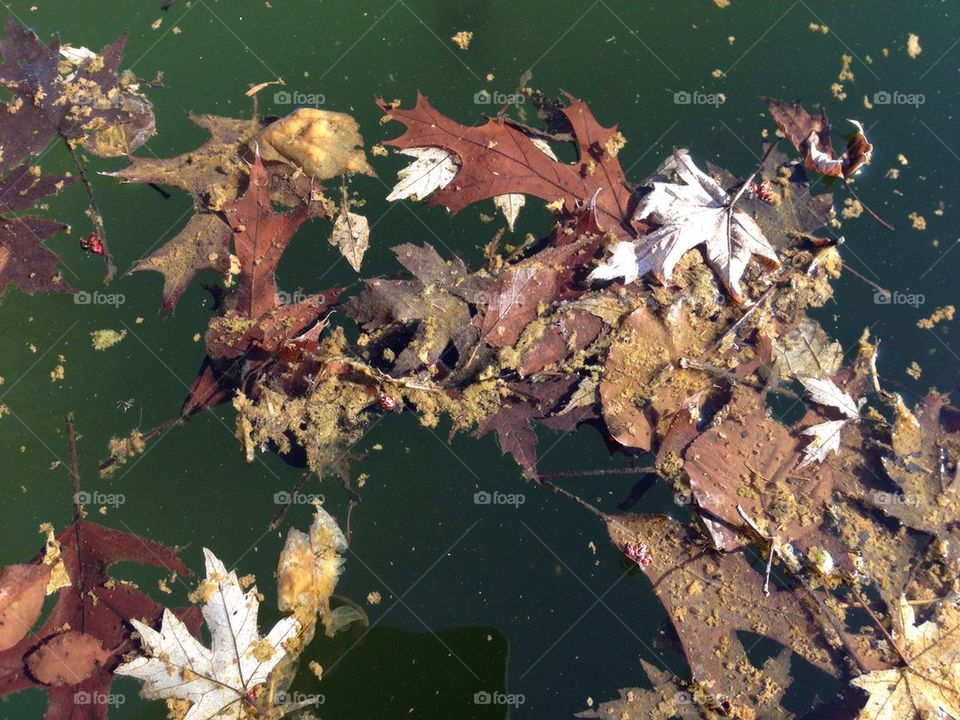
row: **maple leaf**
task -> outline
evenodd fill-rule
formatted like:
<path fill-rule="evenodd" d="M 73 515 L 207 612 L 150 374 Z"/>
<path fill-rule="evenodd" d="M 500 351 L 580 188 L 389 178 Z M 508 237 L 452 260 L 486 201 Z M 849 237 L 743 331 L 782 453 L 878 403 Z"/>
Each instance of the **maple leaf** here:
<path fill-rule="evenodd" d="M 621 277 L 629 283 L 652 271 L 661 282 L 670 282 L 674 268 L 685 253 L 701 244 L 705 246 L 706 261 L 717 274 L 732 297 L 738 302 L 742 301 L 740 280 L 751 257 L 756 256 L 771 268 L 779 268 L 779 258 L 754 219 L 734 204 L 734 199 L 717 182 L 697 168 L 686 149 L 676 149 L 673 155 L 674 170 L 683 184 L 654 181 L 651 191 L 641 199 L 634 214 L 635 219 L 652 221 L 661 227 L 631 242 L 620 241 L 614 247 L 612 257 L 595 269 L 589 277 L 594 280 L 606 280 Z"/>
<path fill-rule="evenodd" d="M 41 242 L 68 227 L 55 220 L 15 214 L 36 206 L 42 198 L 55 194 L 65 185 L 73 182 L 77 178 L 51 175 L 43 176 L 26 164 L 14 168 L 0 180 L 0 296 L 12 284 L 28 295 L 38 291 L 72 292 L 70 285 L 63 281 L 57 267 L 59 257 L 44 247 Z"/>
<path fill-rule="evenodd" d="M 843 415 L 842 419 L 830 420 L 810 426 L 800 432 L 813 438 L 804 450 L 804 457 L 797 468 L 802 468 L 815 462 L 820 463 L 832 452 L 840 452 L 840 432 L 849 420 L 858 420 L 860 416 L 860 408 L 865 400 L 856 401 L 830 378 L 798 377 L 815 403 L 832 408 Z"/>
<path fill-rule="evenodd" d="M 779 128 L 804 156 L 804 164 L 807 169 L 831 177 L 849 177 L 857 173 L 862 166 L 870 163 L 873 146 L 866 139 L 862 125 L 854 120 L 850 120 L 857 131 L 850 139 L 844 153 L 838 158 L 834 155 L 830 134 L 831 126 L 822 107 L 816 115 L 811 116 L 799 102 L 789 102 L 763 97 Z"/>
<path fill-rule="evenodd" d="M 76 704 L 75 697 L 106 698 L 113 679 L 112 670 L 123 654 L 130 649 L 131 619 L 145 623 L 156 623 L 160 618 L 162 607 L 129 583 L 119 582 L 109 575 L 109 566 L 121 562 L 134 562 L 157 566 L 182 575 L 190 575 L 189 569 L 181 563 L 175 550 L 137 536 L 77 519 L 55 538 L 69 585 L 58 590 L 56 603 L 43 625 L 0 654 L 0 695 L 34 687 L 45 688 L 50 698 L 46 720 L 101 720 L 107 716 L 107 706 L 104 701 Z M 196 632 L 199 618 L 188 609 L 180 614 L 192 631 Z M 42 567 L 50 553 L 45 550 L 32 561 L 33 566 Z"/>
<path fill-rule="evenodd" d="M 863 720 L 920 720 L 924 718 L 960 718 L 960 611 L 948 601 L 939 602 L 934 618 L 917 626 L 914 608 L 902 595 L 893 614 L 894 636 L 908 665 L 891 669 L 877 670 L 853 679 L 850 683 L 869 692 L 869 700 L 858 716 Z"/>
<path fill-rule="evenodd" d="M 459 170 L 459 164 L 454 153 L 438 147 L 412 147 L 399 150 L 398 153 L 415 158 L 414 162 L 399 171 L 396 184 L 386 199 L 391 202 L 404 199 L 423 200 L 435 191 L 446 187 L 453 179 Z"/>
<path fill-rule="evenodd" d="M 390 199 L 439 190 L 430 197 L 429 204 L 445 206 L 454 213 L 475 202 L 506 195 L 532 195 L 551 203 L 560 201 L 567 212 L 573 213 L 578 206 L 585 205 L 601 190 L 595 204 L 599 223 L 621 237 L 634 237 L 635 231 L 628 209 L 631 193 L 616 155 L 624 142 L 616 128 L 602 128 L 584 103 L 569 96 L 569 105 L 560 109 L 575 138 L 579 159 L 574 163 L 563 163 L 548 155 L 527 132 L 507 122 L 491 119 L 477 128 L 461 125 L 438 112 L 424 95 L 419 94 L 414 109 L 401 109 L 378 99 L 378 104 L 388 118 L 402 122 L 407 128 L 405 135 L 385 143 L 403 150 L 417 150 L 413 155 L 423 164 L 409 167 Z M 460 167 L 452 180 L 446 179 L 451 169 L 449 156 L 426 152 L 424 148 L 440 148 L 455 155 Z"/>
<path fill-rule="evenodd" d="M 265 637 L 260 637 L 257 620 L 259 601 L 255 586 L 244 594 L 234 570 L 228 572 L 222 562 L 209 550 L 204 548 L 206 577 L 199 590 L 205 600 L 202 610 L 204 620 L 211 633 L 211 649 L 202 645 L 172 612 L 165 608 L 159 632 L 135 619 L 131 621 L 138 631 L 146 653 L 117 667 L 114 673 L 135 677 L 145 682 L 141 694 L 148 699 L 181 699 L 192 704 L 182 720 L 209 720 L 213 718 L 241 718 L 249 716 L 248 709 L 255 690 L 265 683 L 271 671 L 287 656 L 282 643 L 296 637 L 302 627 L 292 616 L 280 620 Z"/>

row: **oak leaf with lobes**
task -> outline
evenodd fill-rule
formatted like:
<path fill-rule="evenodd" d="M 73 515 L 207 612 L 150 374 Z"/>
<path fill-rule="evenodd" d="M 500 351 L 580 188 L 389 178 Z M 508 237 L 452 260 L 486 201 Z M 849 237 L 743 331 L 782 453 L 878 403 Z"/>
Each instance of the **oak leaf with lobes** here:
<path fill-rule="evenodd" d="M 437 189 L 428 202 L 457 212 L 476 202 L 507 195 L 532 195 L 551 203 L 558 201 L 570 213 L 583 206 L 600 190 L 595 204 L 599 224 L 622 238 L 633 238 L 637 232 L 629 211 L 631 193 L 616 155 L 625 141 L 615 128 L 602 128 L 584 103 L 571 97 L 570 104 L 560 110 L 573 132 L 579 156 L 576 163 L 563 163 L 545 152 L 542 144 L 520 129 L 504 121 L 489 119 L 483 126 L 471 127 L 456 122 L 438 112 L 425 96 L 419 94 L 414 109 L 403 109 L 379 100 L 378 104 L 388 118 L 401 122 L 408 127 L 404 135 L 384 143 L 415 155 L 430 179 L 418 184 L 416 170 L 412 165 L 401 178 L 401 183 L 390 196 L 394 199 Z M 451 181 L 440 184 L 451 172 L 450 159 L 436 153 L 425 153 L 427 148 L 439 148 L 456 155 L 460 167 Z"/>
<path fill-rule="evenodd" d="M 676 149 L 671 162 L 682 184 L 654 181 L 652 190 L 642 198 L 633 217 L 658 224 L 658 229 L 633 241 L 619 241 L 613 248 L 611 257 L 592 272 L 589 279 L 604 280 L 622 277 L 629 283 L 652 271 L 661 282 L 669 282 L 675 267 L 684 253 L 704 244 L 707 264 L 715 271 L 730 294 L 738 302 L 743 301 L 740 281 L 751 258 L 755 255 L 770 268 L 778 268 L 780 264 L 776 253 L 756 221 L 745 211 L 735 206 L 736 197 L 732 197 L 712 178 L 696 167 L 686 149 Z"/>

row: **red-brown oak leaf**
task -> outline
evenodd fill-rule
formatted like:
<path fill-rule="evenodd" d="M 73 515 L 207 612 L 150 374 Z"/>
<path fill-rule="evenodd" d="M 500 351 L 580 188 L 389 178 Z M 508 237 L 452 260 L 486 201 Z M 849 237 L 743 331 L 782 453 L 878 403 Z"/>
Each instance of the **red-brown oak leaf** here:
<path fill-rule="evenodd" d="M 115 530 L 78 519 L 62 531 L 56 539 L 59 544 L 59 555 L 71 584 L 59 589 L 55 605 L 40 628 L 30 632 L 14 646 L 0 653 L 0 696 L 33 687 L 41 687 L 49 693 L 49 700 L 45 720 L 102 720 L 107 717 L 108 695 L 113 678 L 112 670 L 124 653 L 132 649 L 130 638 L 133 629 L 128 620 L 134 618 L 155 625 L 159 623 L 164 607 L 136 589 L 135 585 L 113 579 L 109 573 L 110 565 L 121 562 L 133 562 L 160 567 L 172 573 L 187 575 L 190 571 L 179 559 L 176 550 L 129 533 Z M 201 618 L 196 608 L 177 612 L 195 634 L 199 630 Z M 42 552 L 31 563 L 36 566 L 43 566 L 46 552 Z"/>
<path fill-rule="evenodd" d="M 575 163 L 558 162 L 547 155 L 519 128 L 497 119 L 490 119 L 483 125 L 472 127 L 460 124 L 437 111 L 426 96 L 419 94 L 414 109 L 395 108 L 381 99 L 377 102 L 388 118 L 402 122 L 408 129 L 403 135 L 385 143 L 400 149 L 438 147 L 457 154 L 460 162 L 459 170 L 451 182 L 431 196 L 429 204 L 446 206 L 453 213 L 473 203 L 501 195 L 518 194 L 532 195 L 549 202 L 561 200 L 566 211 L 572 213 L 589 204 L 595 196 L 596 218 L 601 227 L 625 238 L 632 238 L 635 234 L 629 209 L 631 193 L 616 154 L 625 142 L 616 127 L 604 128 L 598 123 L 585 103 L 572 97 L 569 105 L 560 109 L 569 123 L 580 156 Z"/>

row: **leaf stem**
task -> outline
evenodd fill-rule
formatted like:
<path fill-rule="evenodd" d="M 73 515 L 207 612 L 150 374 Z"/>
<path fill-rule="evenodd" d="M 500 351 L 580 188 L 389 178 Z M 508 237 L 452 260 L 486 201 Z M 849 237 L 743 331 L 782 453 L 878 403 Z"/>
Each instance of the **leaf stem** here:
<path fill-rule="evenodd" d="M 70 154 L 87 194 L 91 221 L 92 221 L 101 244 L 106 265 L 106 273 L 104 279 L 104 284 L 108 284 L 115 278 L 116 270 L 109 248 L 106 237 L 103 217 L 96 201 L 93 189 L 81 160 L 75 148 L 67 137 L 61 136 Z"/>

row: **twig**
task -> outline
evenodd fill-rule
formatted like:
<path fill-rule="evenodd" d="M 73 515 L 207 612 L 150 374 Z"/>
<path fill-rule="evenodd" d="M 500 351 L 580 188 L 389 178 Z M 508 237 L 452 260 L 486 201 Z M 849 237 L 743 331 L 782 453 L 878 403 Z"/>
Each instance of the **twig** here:
<path fill-rule="evenodd" d="M 654 471 L 653 466 L 640 466 L 642 467 L 620 468 L 598 469 L 578 471 L 560 471 L 551 473 L 541 474 L 538 476 L 541 481 L 559 478 L 572 477 L 615 475 L 646 474 Z"/>
<path fill-rule="evenodd" d="M 91 218 L 102 247 L 106 266 L 105 284 L 111 282 L 115 275 L 116 269 L 114 265 L 105 234 L 105 228 L 102 215 L 96 202 L 92 186 L 87 176 L 85 169 L 75 148 L 68 139 L 64 137 L 64 142 L 71 156 L 87 194 Z"/>
<path fill-rule="evenodd" d="M 848 586 L 857 601 L 867 613 L 873 622 L 883 635 L 906 667 L 910 668 L 911 664 L 909 660 L 894 638 L 890 634 L 859 592 L 852 584 Z"/>
<path fill-rule="evenodd" d="M 863 275 L 846 264 L 844 264 L 844 270 L 850 273 L 855 277 L 859 279 L 869 286 L 877 292 L 885 296 L 889 297 L 892 293 Z"/>
<path fill-rule="evenodd" d="M 312 475 L 312 471 L 307 471 L 302 474 L 300 479 L 290 492 L 287 502 L 278 512 L 268 526 L 268 530 L 273 530 L 277 529 L 287 513 L 292 504 L 294 499 L 307 483 Z"/>
<path fill-rule="evenodd" d="M 544 480 L 541 476 L 539 481 L 541 485 L 573 501 L 606 523 L 609 517 L 597 508 L 573 493 L 561 487 L 556 485 L 548 480 Z"/>
<path fill-rule="evenodd" d="M 796 400 L 801 399 L 796 393 L 778 384 L 770 386 L 744 378 L 717 366 L 686 358 L 680 358 L 679 364 L 681 368 L 702 371 L 723 379 L 733 384 L 742 384 L 760 390 L 769 391 Z"/>
<path fill-rule="evenodd" d="M 81 509 L 79 504 L 80 482 L 76 437 L 73 414 L 68 412 L 65 423 L 69 450 L 70 464 L 69 469 L 73 493 L 72 498 L 73 512 L 75 521 L 81 519 Z"/>
<path fill-rule="evenodd" d="M 895 226 L 885 221 L 881 218 L 868 206 L 860 199 L 850 183 L 843 183 L 850 194 L 874 220 L 891 232 L 895 231 Z"/>

